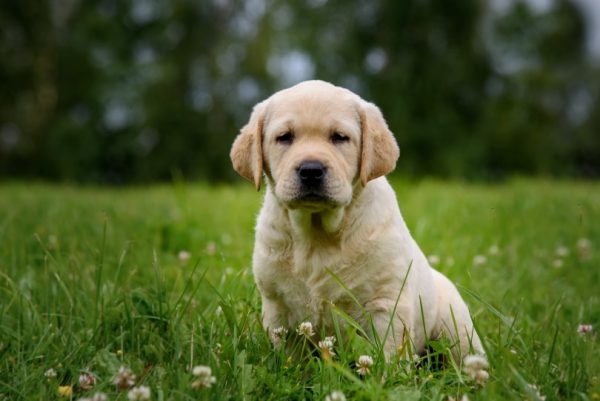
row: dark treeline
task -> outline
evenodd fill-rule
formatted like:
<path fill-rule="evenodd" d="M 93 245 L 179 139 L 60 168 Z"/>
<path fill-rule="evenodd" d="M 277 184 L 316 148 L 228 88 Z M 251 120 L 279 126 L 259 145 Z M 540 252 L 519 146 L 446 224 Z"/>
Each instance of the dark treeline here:
<path fill-rule="evenodd" d="M 585 11 L 568 0 L 554 0 L 549 8 L 540 11 L 525 1 L 371 0 L 357 1 L 327 0 L 282 1 L 278 0 L 171 0 L 167 2 L 148 0 L 67 0 L 63 1 L 5 0 L 0 8 L 0 177 L 119 183 L 169 180 L 176 176 L 214 180 L 233 178 L 228 156 L 231 141 L 248 118 L 252 105 L 274 91 L 304 79 L 319 78 L 350 88 L 381 107 L 403 150 L 398 170 L 410 176 L 430 175 L 494 180 L 513 174 L 589 177 L 600 176 L 600 64 L 586 48 Z"/>

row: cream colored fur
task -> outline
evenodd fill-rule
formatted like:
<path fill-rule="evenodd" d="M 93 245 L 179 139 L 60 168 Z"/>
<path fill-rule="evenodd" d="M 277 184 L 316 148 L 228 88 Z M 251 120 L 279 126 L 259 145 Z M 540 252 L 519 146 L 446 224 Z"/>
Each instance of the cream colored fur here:
<path fill-rule="evenodd" d="M 473 327 L 468 309 L 454 285 L 444 276 L 432 268 L 411 235 L 401 215 L 394 192 L 384 176 L 394 169 L 400 151 L 378 108 L 349 91 L 321 81 L 308 81 L 277 93 L 256 106 L 251 117 L 232 146 L 231 157 L 235 169 L 259 188 L 264 177 L 267 185 L 264 203 L 257 222 L 253 264 L 255 279 L 262 297 L 263 325 L 269 331 L 282 326 L 294 329 L 301 321 L 309 321 L 324 333 L 333 334 L 331 311 L 333 305 L 353 317 L 372 335 L 370 318 L 380 340 L 385 338 L 384 349 L 387 358 L 404 347 L 408 336 L 414 352 L 421 353 L 427 340 L 438 338 L 443 333 L 458 344 L 452 352 L 458 358 L 472 352 L 484 353 L 479 338 Z M 304 199 L 298 172 L 299 164 L 307 160 L 318 160 L 327 168 L 322 200 Z M 338 278 L 352 293 L 359 305 L 339 283 Z M 281 139 L 287 132 L 293 137 L 290 143 Z"/>

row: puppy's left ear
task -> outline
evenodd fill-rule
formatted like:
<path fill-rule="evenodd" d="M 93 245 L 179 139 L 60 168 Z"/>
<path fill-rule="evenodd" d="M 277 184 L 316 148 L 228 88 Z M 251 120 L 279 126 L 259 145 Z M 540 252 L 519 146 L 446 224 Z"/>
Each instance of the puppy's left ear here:
<path fill-rule="evenodd" d="M 378 107 L 371 103 L 365 101 L 361 101 L 359 112 L 361 120 L 362 136 L 362 144 L 360 174 L 360 178 L 363 186 L 369 181 L 389 173 L 394 170 L 398 157 L 399 159 L 400 150 L 395 139 Z"/>
<path fill-rule="evenodd" d="M 262 141 L 265 110 L 266 106 L 266 102 L 262 102 L 255 105 L 249 121 L 241 130 L 240 134 L 236 138 L 232 146 L 230 157 L 234 168 L 240 175 L 254 183 L 258 191 L 260 189 L 263 170 Z"/>

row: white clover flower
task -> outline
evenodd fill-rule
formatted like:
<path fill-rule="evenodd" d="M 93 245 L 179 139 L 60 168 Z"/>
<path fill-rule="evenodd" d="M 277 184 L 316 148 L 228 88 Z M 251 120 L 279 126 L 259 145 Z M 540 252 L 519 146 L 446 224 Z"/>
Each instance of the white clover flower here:
<path fill-rule="evenodd" d="M 51 379 L 56 378 L 57 374 L 56 372 L 53 368 L 49 368 L 44 374 L 45 377 L 50 380 Z"/>
<path fill-rule="evenodd" d="M 555 254 L 559 257 L 565 257 L 569 255 L 569 249 L 563 246 L 558 246 L 555 251 Z"/>
<path fill-rule="evenodd" d="M 335 344 L 336 340 L 335 336 L 326 336 L 324 339 L 324 341 L 329 341 L 333 345 Z"/>
<path fill-rule="evenodd" d="M 532 391 L 536 393 L 536 395 L 539 400 L 544 401 L 546 400 L 546 396 L 542 394 L 541 394 L 540 390 L 538 386 L 534 384 L 528 384 L 528 385 L 531 390 Z"/>
<path fill-rule="evenodd" d="M 581 238 L 576 242 L 576 247 L 578 255 L 581 259 L 586 260 L 590 258 L 591 256 L 592 245 L 590 240 L 586 238 Z"/>
<path fill-rule="evenodd" d="M 458 400 L 460 401 L 469 401 L 467 394 L 463 394 Z M 457 401 L 457 400 L 457 399 L 451 396 L 448 396 L 447 401 Z"/>
<path fill-rule="evenodd" d="M 335 337 L 331 336 L 329 336 L 318 342 L 318 346 L 324 358 L 330 358 L 336 355 L 333 349 L 335 341 Z"/>
<path fill-rule="evenodd" d="M 105 393 L 99 392 L 97 393 L 96 393 L 91 397 L 85 398 L 81 398 L 77 401 L 108 401 L 108 398 Z"/>
<path fill-rule="evenodd" d="M 207 244 L 206 249 L 206 253 L 211 256 L 215 254 L 216 253 L 216 249 L 217 247 L 215 242 L 211 241 Z"/>
<path fill-rule="evenodd" d="M 222 350 L 222 344 L 220 343 L 216 343 L 214 348 L 213 351 L 217 356 L 221 354 Z"/>
<path fill-rule="evenodd" d="M 554 268 L 562 268 L 564 265 L 564 263 L 562 259 L 555 259 L 552 264 Z"/>
<path fill-rule="evenodd" d="M 489 254 L 494 256 L 499 254 L 500 249 L 499 248 L 496 244 L 493 245 L 489 247 L 488 252 Z"/>
<path fill-rule="evenodd" d="M 483 384 L 489 377 L 487 370 L 489 366 L 487 359 L 481 355 L 467 355 L 463 361 L 463 371 L 472 379 L 479 384 Z"/>
<path fill-rule="evenodd" d="M 369 368 L 373 365 L 373 360 L 371 356 L 367 355 L 362 355 L 358 358 L 357 365 L 357 373 L 362 376 L 366 375 L 370 372 Z"/>
<path fill-rule="evenodd" d="M 128 392 L 128 399 L 131 401 L 146 401 L 150 399 L 151 393 L 150 388 L 145 386 L 138 386 L 140 387 L 135 387 Z"/>
<path fill-rule="evenodd" d="M 329 395 L 325 397 L 324 401 L 346 401 L 346 398 L 342 391 L 336 390 L 334 391 L 332 391 Z"/>
<path fill-rule="evenodd" d="M 475 255 L 473 259 L 473 264 L 476 266 L 481 266 L 487 263 L 487 257 L 484 255 Z"/>
<path fill-rule="evenodd" d="M 282 326 L 275 328 L 270 331 L 272 341 L 277 344 L 278 344 L 285 339 L 288 333 L 288 329 Z"/>
<path fill-rule="evenodd" d="M 79 376 L 78 382 L 79 380 L 79 387 L 83 390 L 89 390 L 93 388 L 93 387 L 96 383 L 96 378 L 93 374 L 89 373 L 84 373 Z"/>
<path fill-rule="evenodd" d="M 128 368 L 121 366 L 118 371 L 113 381 L 118 390 L 122 390 L 127 389 L 133 387 L 136 381 L 136 375 Z"/>
<path fill-rule="evenodd" d="M 308 321 L 307 321 L 300 323 L 299 327 L 298 325 L 297 333 L 306 337 L 311 337 L 315 335 L 313 328 L 312 323 Z"/>
<path fill-rule="evenodd" d="M 178 254 L 178 258 L 182 265 L 183 264 L 187 264 L 191 258 L 191 253 L 185 250 L 181 250 Z"/>
<path fill-rule="evenodd" d="M 577 329 L 577 332 L 582 335 L 584 335 L 592 332 L 593 328 L 594 327 L 590 324 L 580 324 Z"/>
<path fill-rule="evenodd" d="M 434 254 L 432 254 L 427 257 L 429 264 L 433 266 L 438 265 L 440 262 L 440 258 L 438 255 Z"/>
<path fill-rule="evenodd" d="M 216 382 L 216 378 L 212 374 L 212 369 L 208 366 L 203 365 L 199 365 L 192 368 L 192 373 L 196 378 L 191 384 L 192 388 L 196 389 L 209 388 Z"/>

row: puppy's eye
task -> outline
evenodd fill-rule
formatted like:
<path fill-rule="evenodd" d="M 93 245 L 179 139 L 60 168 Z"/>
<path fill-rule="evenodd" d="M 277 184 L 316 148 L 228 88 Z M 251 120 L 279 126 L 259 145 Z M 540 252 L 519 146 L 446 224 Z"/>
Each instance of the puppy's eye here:
<path fill-rule="evenodd" d="M 292 132 L 288 131 L 276 137 L 276 142 L 280 144 L 289 145 L 293 142 L 293 136 Z"/>
<path fill-rule="evenodd" d="M 334 132 L 331 137 L 331 141 L 335 144 L 339 144 L 349 142 L 350 138 L 347 136 L 338 132 Z"/>

